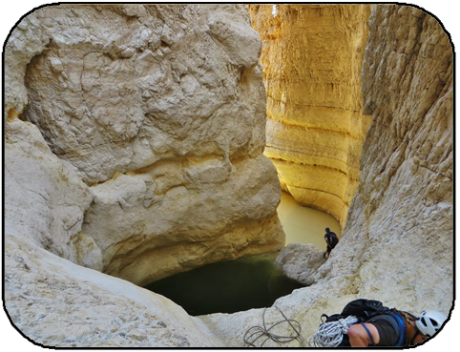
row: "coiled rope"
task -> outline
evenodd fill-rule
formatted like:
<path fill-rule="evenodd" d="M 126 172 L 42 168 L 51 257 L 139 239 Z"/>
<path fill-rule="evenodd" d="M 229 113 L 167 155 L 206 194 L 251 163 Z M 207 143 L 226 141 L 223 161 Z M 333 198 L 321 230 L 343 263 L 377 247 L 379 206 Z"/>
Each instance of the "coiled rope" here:
<path fill-rule="evenodd" d="M 350 326 L 358 322 L 357 318 L 353 316 L 348 316 L 347 318 L 341 319 L 337 321 L 331 322 L 327 322 L 320 325 L 318 332 L 313 335 L 309 342 L 310 347 L 336 347 L 342 342 L 343 338 L 343 334 L 347 333 Z"/>
<path fill-rule="evenodd" d="M 282 311 L 278 307 L 274 306 L 279 312 L 284 319 L 275 323 L 271 326 L 267 328 L 265 319 L 265 315 L 267 308 L 264 309 L 262 317 L 263 322 L 263 326 L 254 326 L 248 329 L 244 336 L 245 347 L 257 347 L 261 347 L 269 340 L 271 340 L 278 344 L 290 342 L 294 340 L 298 340 L 301 346 L 305 346 L 306 342 L 301 335 L 301 326 L 299 322 L 293 319 L 288 319 Z M 273 329 L 283 323 L 288 324 L 287 328 L 291 328 L 290 335 L 280 335 L 273 332 Z M 256 343 L 262 337 L 266 338 L 257 346 Z"/>

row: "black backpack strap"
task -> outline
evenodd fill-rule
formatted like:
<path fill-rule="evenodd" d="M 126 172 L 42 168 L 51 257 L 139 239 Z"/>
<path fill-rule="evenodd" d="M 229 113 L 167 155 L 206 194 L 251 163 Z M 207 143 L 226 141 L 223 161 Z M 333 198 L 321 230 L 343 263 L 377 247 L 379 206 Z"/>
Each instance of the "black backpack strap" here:
<path fill-rule="evenodd" d="M 376 345 L 372 335 L 370 331 L 365 324 L 366 323 L 361 323 L 361 326 L 364 328 L 368 335 L 370 339 L 372 347 Z"/>

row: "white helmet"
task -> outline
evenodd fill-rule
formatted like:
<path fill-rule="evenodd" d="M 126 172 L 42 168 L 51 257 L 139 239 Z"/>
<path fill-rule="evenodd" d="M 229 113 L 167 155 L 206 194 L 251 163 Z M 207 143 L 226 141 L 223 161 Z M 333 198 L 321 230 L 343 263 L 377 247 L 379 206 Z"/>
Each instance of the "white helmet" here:
<path fill-rule="evenodd" d="M 422 312 L 422 313 L 416 321 L 416 325 L 418 329 L 423 335 L 431 337 L 439 330 L 447 319 L 443 314 L 436 311 L 431 310 L 427 310 Z"/>

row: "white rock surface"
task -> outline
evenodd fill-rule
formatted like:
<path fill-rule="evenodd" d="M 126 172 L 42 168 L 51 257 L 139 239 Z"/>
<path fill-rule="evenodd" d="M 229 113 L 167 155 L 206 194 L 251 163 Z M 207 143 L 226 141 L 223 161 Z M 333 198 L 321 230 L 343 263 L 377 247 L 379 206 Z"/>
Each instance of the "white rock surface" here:
<path fill-rule="evenodd" d="M 93 198 L 89 189 L 74 172 L 73 168 L 52 154 L 37 128 L 31 124 L 17 119 L 6 123 L 5 134 L 5 211 L 4 215 L 10 227 L 15 228 L 18 235 L 25 236 L 36 245 L 64 258 L 85 266 L 100 270 L 102 269 L 102 259 L 100 249 L 94 244 L 94 240 L 81 233 L 84 214 Z"/>
<path fill-rule="evenodd" d="M 276 259 L 276 263 L 282 270 L 286 276 L 308 286 L 312 285 L 314 282 L 313 278 L 319 267 L 326 262 L 325 253 L 313 244 L 291 243 L 281 250 Z"/>
<path fill-rule="evenodd" d="M 6 223 L 5 266 L 5 300 L 7 310 L 13 324 L 34 343 L 50 348 L 58 346 L 63 348 L 92 347 L 213 347 L 222 345 L 198 319 L 188 316 L 183 309 L 167 299 L 127 282 L 75 264 L 56 256 L 32 243 L 19 234 Z"/>

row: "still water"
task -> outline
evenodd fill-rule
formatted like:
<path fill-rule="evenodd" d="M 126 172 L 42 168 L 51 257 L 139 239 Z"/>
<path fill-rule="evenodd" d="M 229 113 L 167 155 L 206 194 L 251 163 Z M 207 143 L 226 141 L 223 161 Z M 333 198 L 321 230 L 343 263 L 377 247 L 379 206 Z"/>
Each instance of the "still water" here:
<path fill-rule="evenodd" d="M 169 298 L 184 308 L 192 316 L 216 313 L 232 313 L 255 308 L 270 307 L 277 298 L 290 294 L 293 290 L 303 286 L 299 283 L 286 277 L 274 263 L 277 253 L 241 258 L 235 261 L 221 262 L 207 265 L 148 284 L 145 288 Z M 295 242 L 306 243 L 312 243 L 325 251 L 326 245 L 323 238 L 325 227 L 328 227 L 340 237 L 340 226 L 337 221 L 328 215 L 319 211 L 299 206 L 291 196 L 283 192 L 280 204 L 278 208 L 278 214 L 286 234 L 286 244 Z"/>
<path fill-rule="evenodd" d="M 296 202 L 292 196 L 282 191 L 280 206 L 278 206 L 278 215 L 283 226 L 284 231 L 286 235 L 286 246 L 290 243 L 312 243 L 321 249 L 326 250 L 326 244 L 324 240 L 325 228 L 329 227 L 332 232 L 335 232 L 340 239 L 342 231 L 339 222 L 331 216 L 318 210 L 301 206 Z"/>
<path fill-rule="evenodd" d="M 274 264 L 275 259 L 277 254 L 266 254 L 242 258 L 234 261 L 220 262 L 203 266 L 193 270 L 185 272 L 148 284 L 145 288 L 167 297 L 181 306 L 190 314 L 194 316 L 215 313 L 231 313 L 256 308 L 269 307 L 280 297 L 291 293 L 295 289 L 303 286 L 299 283 L 286 277 Z"/>

